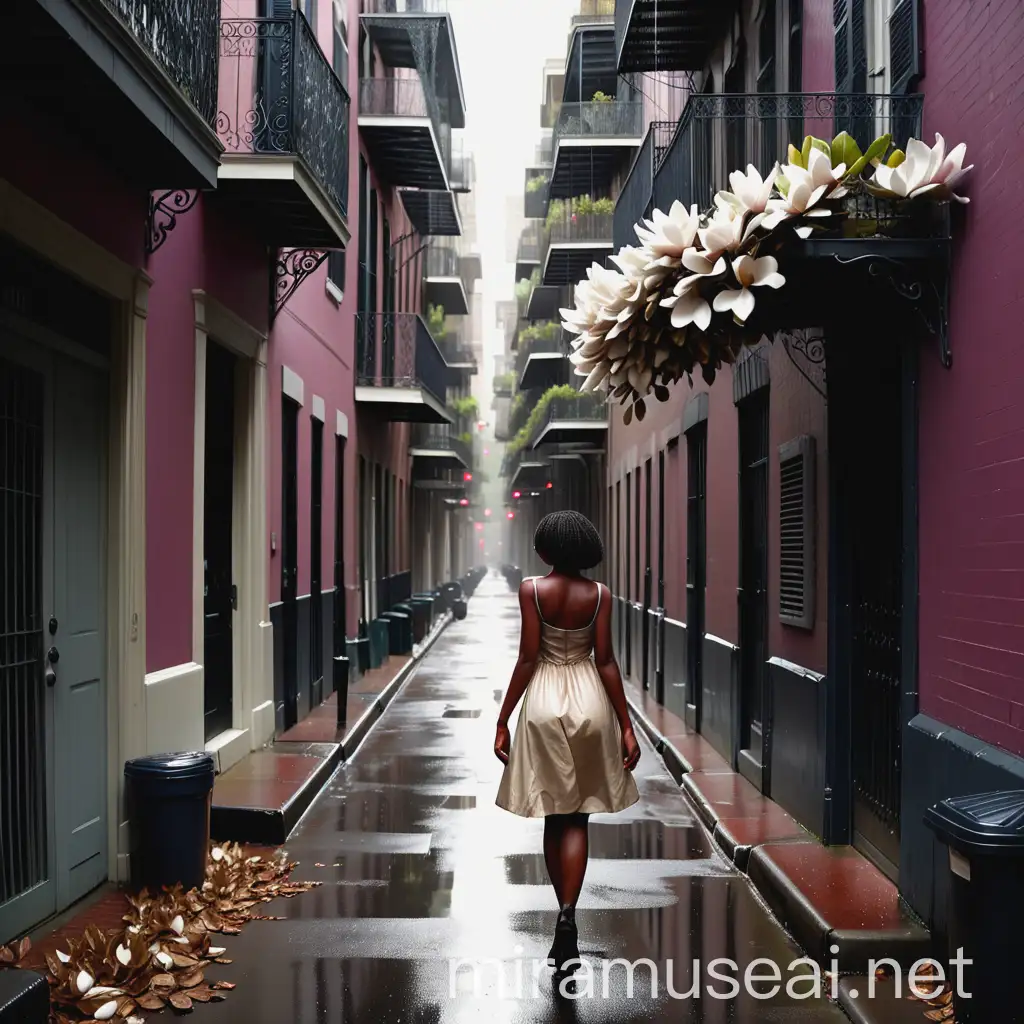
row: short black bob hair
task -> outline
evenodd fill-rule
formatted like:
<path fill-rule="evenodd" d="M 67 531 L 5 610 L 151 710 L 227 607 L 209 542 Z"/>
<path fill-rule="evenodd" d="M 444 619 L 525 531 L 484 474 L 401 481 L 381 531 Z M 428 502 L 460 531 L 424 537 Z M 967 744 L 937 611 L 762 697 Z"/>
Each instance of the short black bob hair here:
<path fill-rule="evenodd" d="M 605 552 L 600 535 L 591 521 L 577 511 L 564 510 L 549 514 L 540 521 L 535 534 L 534 545 L 536 551 L 544 561 L 558 571 L 576 573 L 593 568 L 602 561 Z"/>

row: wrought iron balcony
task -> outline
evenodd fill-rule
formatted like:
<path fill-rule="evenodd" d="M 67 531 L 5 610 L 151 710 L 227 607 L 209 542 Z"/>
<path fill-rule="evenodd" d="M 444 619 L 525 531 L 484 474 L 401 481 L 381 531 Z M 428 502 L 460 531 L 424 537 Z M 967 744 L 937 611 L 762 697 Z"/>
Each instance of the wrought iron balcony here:
<path fill-rule="evenodd" d="M 508 481 L 508 488 L 511 492 L 545 488 L 551 469 L 549 461 L 531 450 L 528 444 L 504 458 L 501 473 Z"/>
<path fill-rule="evenodd" d="M 356 400 L 358 404 L 375 410 L 390 421 L 451 423 L 453 416 L 444 403 L 451 371 L 422 318 L 417 313 L 400 312 L 356 314 L 357 363 Z"/>
<path fill-rule="evenodd" d="M 450 126 L 457 129 L 465 128 L 465 97 L 452 21 L 446 0 L 363 0 L 360 24 L 377 50 L 385 68 L 414 70 L 421 77 L 429 77 L 428 86 L 448 113 Z"/>
<path fill-rule="evenodd" d="M 462 133 L 453 133 L 451 141 L 451 157 L 450 186 L 453 191 L 463 193 L 472 191 L 475 181 L 475 160 L 472 152 L 467 149 Z"/>
<path fill-rule="evenodd" d="M 615 44 L 618 71 L 623 74 L 647 71 L 699 71 L 703 69 L 714 46 L 719 40 L 729 19 L 738 7 L 737 0 L 615 0 Z"/>
<path fill-rule="evenodd" d="M 548 403 L 544 415 L 530 439 L 530 448 L 534 451 L 543 445 L 555 444 L 588 447 L 601 447 L 607 437 L 609 408 L 606 395 L 602 393 L 587 393 L 574 398 L 553 398 Z"/>
<path fill-rule="evenodd" d="M 531 289 L 525 308 L 525 319 L 532 321 L 541 321 L 558 317 L 558 309 L 572 304 L 572 288 L 567 286 L 538 283 Z"/>
<path fill-rule="evenodd" d="M 535 221 L 526 225 L 521 232 L 516 253 L 515 275 L 517 281 L 531 278 L 535 270 L 540 267 L 542 257 L 547 245 L 547 237 L 543 221 Z"/>
<path fill-rule="evenodd" d="M 619 85 L 616 61 L 614 23 L 611 15 L 584 15 L 573 18 L 573 26 L 570 33 L 561 94 L 562 102 L 583 102 L 591 100 L 598 91 L 608 96 L 615 96 Z"/>
<path fill-rule="evenodd" d="M 653 205 L 666 211 L 676 198 L 688 206 L 695 203 L 702 209 L 711 208 L 716 191 L 728 187 L 728 174 L 751 163 L 765 175 L 777 160 L 785 161 L 789 143 L 799 144 L 807 134 L 830 140 L 844 129 L 864 146 L 879 135 L 890 132 L 896 146 L 904 147 L 909 136 L 920 135 L 922 97 L 914 95 L 807 93 L 777 93 L 769 94 L 697 94 L 690 96 L 673 137 L 654 179 Z"/>
<path fill-rule="evenodd" d="M 614 100 L 609 102 L 567 103 L 562 105 L 554 135 L 554 160 L 549 193 L 552 198 L 568 198 L 586 193 L 609 194 L 615 177 L 627 166 L 633 151 L 639 148 L 644 135 L 642 103 Z"/>
<path fill-rule="evenodd" d="M 373 163 L 383 178 L 393 185 L 447 191 L 450 187 L 451 151 L 451 127 L 446 111 L 429 83 L 417 76 L 368 78 L 360 80 L 359 127 Z"/>
<path fill-rule="evenodd" d="M 349 157 L 348 132 L 350 101 L 345 88 L 324 55 L 304 17 L 295 12 L 291 17 L 243 19 L 226 18 L 221 20 L 219 102 L 216 127 L 225 149 L 219 173 L 219 192 L 272 247 L 343 248 L 350 238 L 347 220 Z"/>
<path fill-rule="evenodd" d="M 434 236 L 448 237 L 461 236 L 463 227 L 459 195 L 456 191 L 406 188 L 399 188 L 398 193 L 413 227 L 421 237 Z"/>
<path fill-rule="evenodd" d="M 567 359 L 569 348 L 559 322 L 552 321 L 542 324 L 533 324 L 521 330 L 516 362 L 519 391 L 526 391 L 565 382 L 568 378 L 570 365 Z"/>
<path fill-rule="evenodd" d="M 469 299 L 466 285 L 462 275 L 461 256 L 452 246 L 432 245 L 427 249 L 425 264 L 425 296 L 428 304 L 443 307 L 446 314 L 456 316 L 468 315 L 469 310 Z"/>
<path fill-rule="evenodd" d="M 647 133 L 616 203 L 613 226 L 613 247 L 616 252 L 624 246 L 638 244 L 634 226 L 651 215 L 654 177 L 666 152 L 676 127 L 675 122 L 658 122 L 650 123 Z"/>
<path fill-rule="evenodd" d="M 416 424 L 413 429 L 410 445 L 410 454 L 424 466 L 442 469 L 457 469 L 470 470 L 473 464 L 471 443 L 461 436 L 455 424 Z"/>
<path fill-rule="evenodd" d="M 614 26 L 615 10 L 615 0 L 581 0 L 579 12 L 571 16 L 570 31 L 570 42 L 576 29 L 584 26 L 605 25 Z"/>
<path fill-rule="evenodd" d="M 21 0 L 3 5 L 5 45 L 2 67 L 7 110 L 45 111 L 62 119 L 70 132 L 87 134 L 90 145 L 133 186 L 153 191 L 215 187 L 221 146 L 212 125 L 217 112 L 217 67 L 220 0 L 97 0 L 59 3 Z"/>
<path fill-rule="evenodd" d="M 547 243 L 543 255 L 542 282 L 548 286 L 561 286 L 572 285 L 586 276 L 587 269 L 595 262 L 602 263 L 612 253 L 613 225 L 614 213 L 573 213 L 568 204 L 564 204 L 561 215 L 549 220 Z"/>
<path fill-rule="evenodd" d="M 526 168 L 524 192 L 524 216 L 528 219 L 543 219 L 546 215 L 551 167 L 549 165 Z"/>

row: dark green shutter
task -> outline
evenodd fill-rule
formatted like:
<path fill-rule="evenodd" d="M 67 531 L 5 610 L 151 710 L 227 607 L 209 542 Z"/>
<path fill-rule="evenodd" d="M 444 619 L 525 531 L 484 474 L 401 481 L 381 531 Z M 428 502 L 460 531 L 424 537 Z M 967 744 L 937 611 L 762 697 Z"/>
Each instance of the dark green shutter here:
<path fill-rule="evenodd" d="M 889 25 L 890 42 L 889 61 L 891 93 L 906 93 L 920 72 L 920 45 L 918 0 L 899 0 L 890 18 Z"/>
<path fill-rule="evenodd" d="M 867 86 L 867 57 L 866 53 L 864 0 L 834 0 L 833 6 L 834 20 L 835 88 L 837 93 L 864 93 Z"/>
<path fill-rule="evenodd" d="M 291 17 L 293 8 L 291 0 L 269 0 L 268 6 L 269 10 L 269 16 L 277 18 L 280 17 Z"/>

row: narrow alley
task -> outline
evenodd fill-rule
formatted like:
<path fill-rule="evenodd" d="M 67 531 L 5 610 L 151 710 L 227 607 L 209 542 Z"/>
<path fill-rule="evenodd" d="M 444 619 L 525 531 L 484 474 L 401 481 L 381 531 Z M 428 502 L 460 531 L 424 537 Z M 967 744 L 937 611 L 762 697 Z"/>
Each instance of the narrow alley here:
<path fill-rule="evenodd" d="M 232 960 L 222 976 L 238 984 L 228 1001 L 203 1007 L 203 1020 L 310 1024 L 432 1022 L 480 1019 L 523 1022 L 562 1019 L 633 1021 L 769 1022 L 846 1020 L 839 1009 L 824 999 L 791 999 L 785 993 L 788 965 L 801 955 L 756 897 L 747 880 L 718 852 L 646 738 L 636 774 L 643 800 L 621 816 L 595 815 L 591 828 L 591 862 L 580 906 L 581 951 L 593 972 L 592 992 L 578 988 L 575 998 L 558 998 L 545 969 L 534 986 L 534 962 L 546 958 L 557 910 L 541 852 L 541 823 L 518 819 L 493 806 L 502 767 L 491 751 L 494 719 L 510 675 L 518 644 L 518 608 L 504 581 L 489 575 L 480 585 L 465 621 L 452 623 L 355 754 L 310 808 L 286 848 L 299 863 L 295 877 L 324 883 L 305 896 L 271 905 L 267 913 L 288 915 L 285 921 L 255 922 L 229 941 Z M 707 977 L 707 966 L 718 957 L 737 962 L 740 980 L 750 961 L 764 957 L 780 966 L 782 993 L 761 1001 L 745 992 L 730 1000 L 709 996 L 708 989 L 728 994 L 729 983 Z M 669 996 L 669 961 L 676 995 L 691 991 L 693 959 L 701 961 L 700 999 Z M 600 966 L 619 957 L 636 964 L 631 998 L 624 964 Z M 651 970 L 645 959 L 657 965 L 657 999 L 651 999 Z"/>

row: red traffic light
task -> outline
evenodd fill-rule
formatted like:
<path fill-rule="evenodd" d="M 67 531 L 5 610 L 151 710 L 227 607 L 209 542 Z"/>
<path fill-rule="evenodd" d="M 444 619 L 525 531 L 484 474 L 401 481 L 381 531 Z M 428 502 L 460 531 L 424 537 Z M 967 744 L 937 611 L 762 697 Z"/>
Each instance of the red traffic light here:
<path fill-rule="evenodd" d="M 515 513 L 511 510 L 507 512 L 507 518 L 511 520 L 515 517 Z"/>
<path fill-rule="evenodd" d="M 519 491 L 514 491 L 512 495 L 514 499 L 519 499 L 521 496 L 521 492 Z"/>
<path fill-rule="evenodd" d="M 468 471 L 464 473 L 464 482 L 468 482 L 472 481 L 473 477 L 472 473 Z"/>
<path fill-rule="evenodd" d="M 553 485 L 553 484 L 550 480 L 546 485 L 546 489 L 552 489 Z"/>
<path fill-rule="evenodd" d="M 460 500 L 459 504 L 464 507 L 469 505 L 469 500 L 465 498 L 464 498 Z"/>

